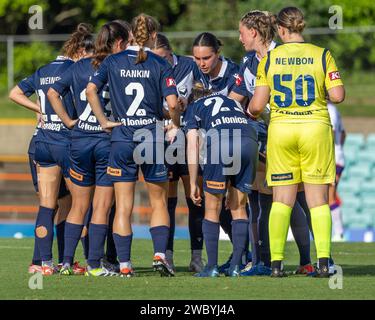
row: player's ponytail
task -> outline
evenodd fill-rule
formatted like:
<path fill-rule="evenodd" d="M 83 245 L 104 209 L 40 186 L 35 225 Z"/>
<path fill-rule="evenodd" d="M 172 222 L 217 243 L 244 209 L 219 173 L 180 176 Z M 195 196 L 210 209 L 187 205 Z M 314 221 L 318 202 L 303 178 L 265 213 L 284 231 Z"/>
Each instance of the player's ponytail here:
<path fill-rule="evenodd" d="M 211 47 L 215 53 L 218 53 L 223 45 L 223 44 L 214 34 L 207 32 L 203 32 L 196 37 L 193 43 L 193 47 L 199 46 Z"/>
<path fill-rule="evenodd" d="M 296 7 L 288 7 L 284 8 L 278 13 L 277 18 L 277 24 L 281 26 L 286 28 L 291 33 L 302 33 L 306 25 L 302 11 Z"/>
<path fill-rule="evenodd" d="M 262 42 L 266 45 L 270 43 L 274 38 L 276 34 L 277 30 L 276 25 L 276 16 L 269 12 L 265 11 L 254 10 L 248 12 L 241 18 L 240 23 L 248 29 L 253 29 L 257 30 L 257 31 L 260 36 Z"/>
<path fill-rule="evenodd" d="M 146 15 L 142 13 L 133 19 L 132 24 L 132 32 L 136 43 L 140 48 L 136 60 L 136 64 L 144 62 L 147 58 L 147 54 L 143 48 L 148 44 L 150 44 L 151 36 L 153 33 L 157 32 L 159 28 L 159 24 L 153 17 Z"/>
<path fill-rule="evenodd" d="M 79 50 L 82 49 L 86 51 L 87 53 L 93 51 L 94 47 L 94 39 L 92 33 L 92 26 L 88 24 L 84 23 L 80 23 L 75 30 L 64 44 L 62 50 L 62 54 L 68 58 L 75 59 L 79 54 Z"/>
<path fill-rule="evenodd" d="M 128 31 L 124 25 L 118 22 L 113 21 L 103 25 L 98 34 L 96 40 L 95 47 L 95 51 L 92 63 L 94 68 L 98 68 L 101 63 L 107 56 L 113 52 L 113 48 L 116 40 L 122 39 L 125 43 L 128 42 L 129 35 Z"/>

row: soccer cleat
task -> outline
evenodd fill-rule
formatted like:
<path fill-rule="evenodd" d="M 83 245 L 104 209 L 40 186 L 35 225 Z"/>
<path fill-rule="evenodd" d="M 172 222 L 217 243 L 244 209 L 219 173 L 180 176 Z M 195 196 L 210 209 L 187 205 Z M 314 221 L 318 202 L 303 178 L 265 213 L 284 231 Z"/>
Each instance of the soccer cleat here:
<path fill-rule="evenodd" d="M 73 265 L 72 270 L 75 276 L 76 275 L 84 275 L 86 270 L 86 267 L 80 266 L 78 261 L 75 261 Z"/>
<path fill-rule="evenodd" d="M 55 268 L 52 264 L 52 266 L 48 265 L 41 266 L 42 270 L 41 272 L 43 276 L 50 276 L 56 273 Z"/>
<path fill-rule="evenodd" d="M 123 268 L 121 269 L 119 275 L 120 273 L 120 277 L 124 277 L 128 278 L 136 276 L 135 275 L 134 269 L 131 267 L 129 268 Z"/>
<path fill-rule="evenodd" d="M 30 264 L 28 268 L 28 273 L 30 274 L 41 273 L 42 271 L 42 266 L 40 265 Z"/>
<path fill-rule="evenodd" d="M 274 278 L 278 278 L 287 277 L 287 276 L 286 272 L 278 268 L 272 268 L 271 274 L 270 276 Z"/>
<path fill-rule="evenodd" d="M 192 272 L 198 273 L 202 271 L 204 267 L 204 265 L 201 257 L 192 257 L 192 258 L 189 265 L 189 271 Z"/>
<path fill-rule="evenodd" d="M 323 266 L 320 268 L 317 267 L 314 272 L 308 274 L 307 276 L 313 277 L 316 278 L 328 278 L 333 274 L 330 274 L 329 269 L 329 267 L 325 266 Z"/>
<path fill-rule="evenodd" d="M 226 270 L 225 272 L 225 276 L 230 277 L 238 277 L 242 274 L 240 274 L 240 269 L 238 265 L 237 265 L 232 268 L 231 267 Z"/>
<path fill-rule="evenodd" d="M 167 250 L 165 256 L 165 258 L 170 267 L 172 268 L 175 273 L 175 267 L 173 257 L 173 251 L 169 250 Z"/>
<path fill-rule="evenodd" d="M 120 264 L 118 262 L 114 263 L 109 262 L 109 261 L 104 258 L 103 258 L 101 262 L 103 267 L 104 267 L 108 270 L 112 272 L 119 273 L 120 273 Z"/>
<path fill-rule="evenodd" d="M 226 262 L 218 267 L 219 274 L 220 273 L 225 273 L 226 269 L 227 269 L 231 266 L 230 265 L 232 259 L 232 255 L 234 254 L 231 254 Z"/>
<path fill-rule="evenodd" d="M 90 268 L 89 265 L 86 269 L 85 276 L 104 277 L 118 276 L 118 273 L 116 273 L 107 269 L 102 265 L 101 267 L 97 268 Z"/>
<path fill-rule="evenodd" d="M 155 255 L 153 259 L 153 270 L 159 272 L 161 276 L 171 277 L 175 275 L 175 273 L 171 266 L 169 265 L 167 261 L 158 255 Z"/>
<path fill-rule="evenodd" d="M 74 274 L 72 266 L 68 263 L 65 264 L 61 267 L 60 272 L 59 270 L 60 275 L 68 275 L 66 276 L 72 275 Z"/>
<path fill-rule="evenodd" d="M 215 264 L 215 266 L 209 267 L 210 266 L 205 266 L 203 270 L 200 272 L 195 274 L 194 276 L 197 277 L 219 277 L 220 275 L 219 270 L 218 272 L 218 268 Z"/>
<path fill-rule="evenodd" d="M 315 272 L 315 269 L 313 265 L 311 264 L 306 264 L 308 265 L 301 266 L 300 265 L 294 273 L 296 275 L 307 275 L 312 273 Z"/>
<path fill-rule="evenodd" d="M 241 271 L 241 276 L 270 276 L 272 272 L 271 268 L 267 267 L 262 264 L 258 264 L 256 265 L 249 267 L 251 268 L 246 268 L 242 270 Z"/>

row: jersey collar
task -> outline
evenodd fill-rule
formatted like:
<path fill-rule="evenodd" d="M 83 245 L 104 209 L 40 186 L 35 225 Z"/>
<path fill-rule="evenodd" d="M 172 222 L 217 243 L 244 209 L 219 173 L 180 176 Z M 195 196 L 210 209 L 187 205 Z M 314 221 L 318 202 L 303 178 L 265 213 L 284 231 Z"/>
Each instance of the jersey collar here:
<path fill-rule="evenodd" d="M 125 49 L 127 50 L 138 51 L 140 50 L 140 46 L 129 46 Z M 150 48 L 146 47 L 143 47 L 144 51 L 151 51 Z"/>
<path fill-rule="evenodd" d="M 267 52 L 268 50 L 268 52 L 272 50 L 276 47 L 277 43 L 275 41 L 271 41 L 270 45 L 269 46 Z M 257 56 L 259 55 L 255 54 L 256 57 L 258 61 L 262 60 Z"/>
<path fill-rule="evenodd" d="M 68 57 L 60 55 L 58 55 L 55 60 L 57 61 L 66 60 L 73 60 Z"/>
<path fill-rule="evenodd" d="M 228 61 L 223 57 L 221 57 L 222 63 L 222 65 L 218 75 L 217 76 L 217 77 L 209 79 L 212 81 L 217 80 L 215 79 L 223 78 L 225 74 L 226 70 L 228 66 Z"/>
<path fill-rule="evenodd" d="M 174 54 L 172 54 L 173 60 L 173 67 L 175 67 L 178 63 L 178 57 Z"/>

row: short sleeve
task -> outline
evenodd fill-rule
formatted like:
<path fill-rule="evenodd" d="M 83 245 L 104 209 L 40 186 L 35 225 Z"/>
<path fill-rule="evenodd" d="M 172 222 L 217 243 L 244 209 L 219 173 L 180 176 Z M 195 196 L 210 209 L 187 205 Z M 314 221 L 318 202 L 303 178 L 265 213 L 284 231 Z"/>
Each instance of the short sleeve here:
<path fill-rule="evenodd" d="M 187 107 L 186 112 L 184 116 L 185 127 L 184 128 L 186 133 L 187 131 L 194 129 L 199 129 L 199 125 L 196 113 L 196 103 L 193 103 Z"/>
<path fill-rule="evenodd" d="M 36 75 L 34 72 L 34 74 L 22 80 L 18 83 L 18 86 L 27 97 L 31 96 L 36 91 L 35 80 Z"/>
<path fill-rule="evenodd" d="M 263 86 L 269 86 L 268 82 L 267 81 L 266 65 L 269 58 L 269 55 L 265 55 L 260 62 L 258 66 L 257 72 L 256 83 L 256 87 Z"/>
<path fill-rule="evenodd" d="M 74 64 L 72 64 L 61 76 L 60 80 L 56 81 L 51 87 L 56 91 L 62 96 L 65 96 L 69 91 L 73 81 L 73 76 Z"/>
<path fill-rule="evenodd" d="M 108 83 L 109 62 L 110 57 L 111 56 L 106 57 L 100 65 L 99 69 L 95 72 L 91 79 L 89 83 L 94 83 L 99 91 Z"/>
<path fill-rule="evenodd" d="M 167 66 L 163 69 L 162 70 L 162 74 L 160 80 L 161 81 L 162 95 L 164 98 L 170 95 L 174 95 L 178 96 L 177 90 L 176 87 L 176 82 L 173 75 L 173 71 L 172 67 L 168 66 Z"/>
<path fill-rule="evenodd" d="M 343 85 L 343 83 L 341 79 L 341 76 L 336 65 L 336 63 L 329 50 L 328 52 L 328 49 L 325 53 L 326 71 L 325 82 L 325 86 L 327 90 L 337 86 Z"/>
<path fill-rule="evenodd" d="M 235 92 L 235 93 L 245 97 L 248 95 L 246 88 L 245 80 L 244 77 L 244 73 L 246 68 L 246 64 L 242 64 L 238 73 L 233 87 L 232 86 L 232 91 Z"/>

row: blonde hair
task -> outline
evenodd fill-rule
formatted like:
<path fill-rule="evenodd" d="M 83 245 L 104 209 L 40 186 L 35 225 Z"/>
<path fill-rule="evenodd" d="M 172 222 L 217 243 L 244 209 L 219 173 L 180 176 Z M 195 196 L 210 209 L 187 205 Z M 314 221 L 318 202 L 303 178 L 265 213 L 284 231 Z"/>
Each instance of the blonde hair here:
<path fill-rule="evenodd" d="M 197 100 L 201 98 L 209 95 L 213 93 L 214 92 L 210 89 L 205 88 L 203 84 L 200 82 L 195 82 L 193 86 L 192 91 L 188 99 L 188 103 L 190 104 Z"/>
<path fill-rule="evenodd" d="M 296 7 L 288 7 L 284 8 L 278 13 L 277 18 L 277 24 L 283 27 L 287 28 L 290 33 L 302 33 L 306 25 L 302 11 Z"/>
<path fill-rule="evenodd" d="M 131 24 L 132 28 L 132 32 L 136 43 L 140 46 L 140 49 L 137 57 L 136 64 L 144 62 L 147 58 L 147 54 L 144 49 L 144 46 L 150 38 L 151 34 L 159 30 L 159 24 L 156 19 L 152 17 L 142 13 L 133 19 Z"/>
<path fill-rule="evenodd" d="M 270 12 L 266 11 L 253 10 L 248 12 L 241 18 L 240 23 L 249 29 L 253 28 L 253 29 L 257 30 L 260 36 L 263 43 L 266 44 L 271 42 L 275 36 L 277 31 L 276 26 L 276 16 Z"/>

